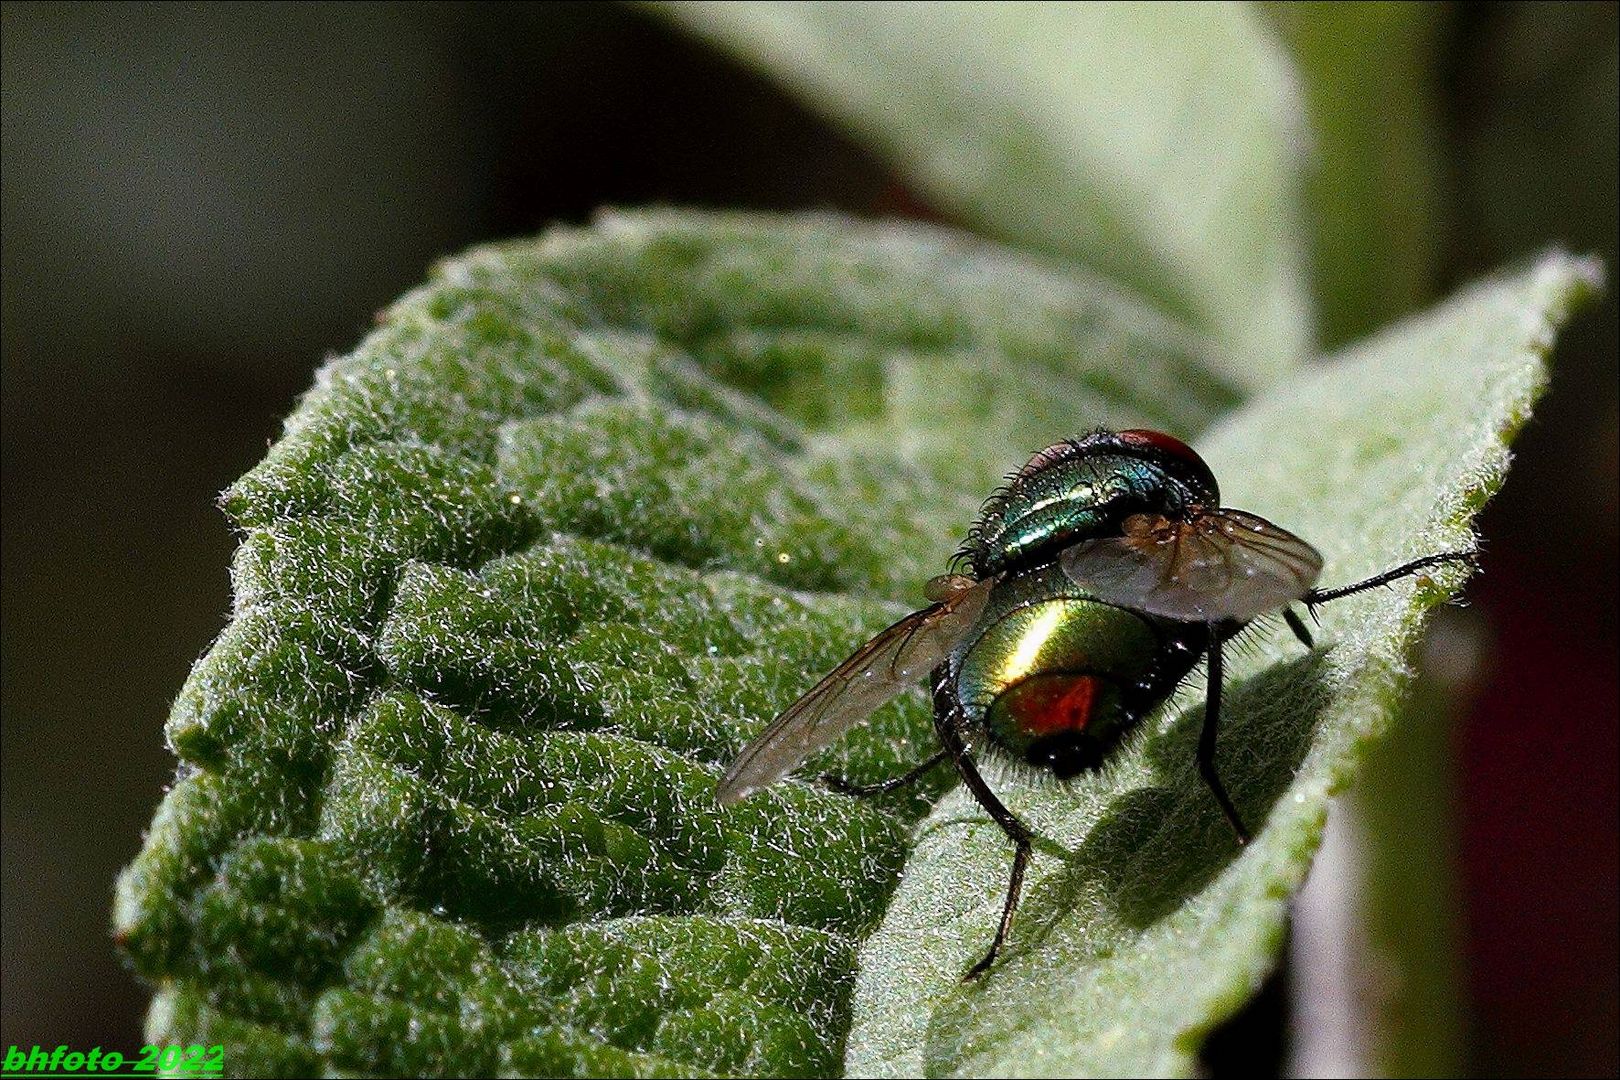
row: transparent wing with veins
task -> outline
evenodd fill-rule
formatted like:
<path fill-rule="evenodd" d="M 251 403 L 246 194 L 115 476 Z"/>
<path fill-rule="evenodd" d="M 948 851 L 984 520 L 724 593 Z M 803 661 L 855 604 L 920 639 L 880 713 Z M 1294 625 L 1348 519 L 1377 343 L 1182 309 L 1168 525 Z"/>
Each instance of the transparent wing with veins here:
<path fill-rule="evenodd" d="M 1152 514 L 1135 514 L 1124 522 L 1122 536 L 1080 542 L 1062 553 L 1058 562 L 1067 576 L 1102 601 L 1180 621 L 1246 621 L 1302 598 L 1316 584 L 1323 558 L 1310 544 L 1259 516 L 1229 507 L 1196 512 L 1181 520 Z"/>
<path fill-rule="evenodd" d="M 755 791 L 776 782 L 817 751 L 837 740 L 900 692 L 913 685 L 946 657 L 982 614 L 995 578 L 976 583 L 966 582 L 933 605 L 901 619 L 871 639 L 776 718 L 731 764 L 716 790 L 722 804 L 735 803 Z"/>

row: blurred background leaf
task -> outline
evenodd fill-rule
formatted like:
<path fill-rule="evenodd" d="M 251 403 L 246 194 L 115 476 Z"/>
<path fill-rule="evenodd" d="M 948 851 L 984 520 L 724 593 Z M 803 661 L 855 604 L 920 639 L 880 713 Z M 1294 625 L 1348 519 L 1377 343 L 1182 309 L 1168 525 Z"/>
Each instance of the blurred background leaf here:
<path fill-rule="evenodd" d="M 1431 301 L 1439 285 L 1449 206 L 1439 111 L 1439 54 L 1448 11 L 1442 4 L 1356 1 L 1265 5 L 1297 65 L 1312 136 L 1306 169 L 1307 224 L 1322 343 L 1331 348 L 1363 336 L 1398 315 Z"/>
<path fill-rule="evenodd" d="M 1294 77 L 1280 44 L 1253 10 L 1241 5 L 1049 4 L 918 5 L 851 3 L 696 3 L 664 4 L 655 9 L 760 68 L 879 150 L 940 209 L 1018 247 L 1068 257 L 1133 289 L 1220 341 L 1238 362 L 1227 374 L 1252 388 L 1304 358 L 1311 346 L 1312 320 L 1300 207 L 1304 133 Z"/>

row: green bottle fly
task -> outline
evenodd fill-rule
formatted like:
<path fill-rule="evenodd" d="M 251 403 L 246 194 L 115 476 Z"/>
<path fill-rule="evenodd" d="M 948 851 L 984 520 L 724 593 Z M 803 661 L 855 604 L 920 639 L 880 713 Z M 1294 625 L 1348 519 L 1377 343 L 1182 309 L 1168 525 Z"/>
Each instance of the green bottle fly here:
<path fill-rule="evenodd" d="M 1189 446 L 1172 436 L 1145 430 L 1099 431 L 1040 450 L 987 500 L 948 573 L 927 584 L 929 606 L 900 620 L 865 644 L 766 727 L 737 757 L 720 782 L 716 797 L 728 804 L 780 779 L 901 691 L 929 677 L 940 751 L 901 777 L 865 787 L 826 777 L 835 788 L 857 796 L 892 790 L 947 760 L 1014 845 L 1014 859 L 1000 923 L 989 950 L 964 978 L 971 979 L 991 968 L 1010 931 L 1031 849 L 1032 832 L 994 795 L 973 756 L 979 749 L 1069 778 L 1101 766 L 1128 733 L 1162 704 L 1202 660 L 1207 662 L 1209 687 L 1197 759 L 1201 775 L 1241 843 L 1249 834 L 1215 767 L 1224 644 L 1260 615 L 1279 612 L 1308 649 L 1312 639 L 1290 603 L 1311 608 L 1448 562 L 1474 560 L 1473 552 L 1432 554 L 1336 590 L 1316 589 L 1322 557 L 1303 540 L 1258 516 L 1222 505 L 1213 472 Z"/>

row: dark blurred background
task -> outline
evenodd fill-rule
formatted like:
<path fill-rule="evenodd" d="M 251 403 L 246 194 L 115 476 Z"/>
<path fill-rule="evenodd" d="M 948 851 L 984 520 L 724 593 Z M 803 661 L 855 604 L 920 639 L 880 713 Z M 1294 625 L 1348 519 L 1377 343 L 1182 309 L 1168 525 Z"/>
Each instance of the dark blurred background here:
<path fill-rule="evenodd" d="M 212 500 L 260 457 L 321 359 L 358 341 L 376 309 L 421 280 L 429 262 L 473 243 L 585 219 L 597 205 L 653 202 L 937 217 L 877 161 L 758 77 L 634 9 L 591 4 L 6 5 L 3 9 L 3 955 L 0 1043 L 137 1046 L 147 993 L 119 965 L 106 934 L 113 876 L 132 857 L 173 767 L 159 730 L 171 696 L 226 619 L 232 537 Z M 1504 493 L 1486 514 L 1487 572 L 1470 593 L 1488 625 L 1485 661 L 1453 743 L 1458 756 L 1472 1070 L 1483 1075 L 1615 1075 L 1620 1004 L 1617 694 L 1617 317 L 1613 291 L 1562 339 L 1552 383 Z M 1455 6 L 1441 20 L 1439 80 L 1449 182 L 1438 198 L 1449 225 L 1444 274 L 1435 291 L 1553 243 L 1605 255 L 1612 276 L 1616 251 L 1616 5 L 1592 4 Z"/>

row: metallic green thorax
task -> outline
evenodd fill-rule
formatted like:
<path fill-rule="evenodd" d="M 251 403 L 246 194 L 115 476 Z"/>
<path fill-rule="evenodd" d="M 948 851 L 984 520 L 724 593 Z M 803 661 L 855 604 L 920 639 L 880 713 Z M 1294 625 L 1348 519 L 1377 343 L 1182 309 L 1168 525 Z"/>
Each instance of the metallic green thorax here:
<path fill-rule="evenodd" d="M 1218 502 L 1218 493 L 1207 471 L 1195 474 L 1171 455 L 1124 440 L 1120 433 L 1099 432 L 1081 439 L 1056 445 L 1040 452 L 987 502 L 961 553 L 981 578 L 1008 568 L 1032 565 L 1054 556 L 1063 548 L 1086 538 L 1117 534 L 1124 517 L 1143 511 L 1174 514 L 1193 501 Z"/>

